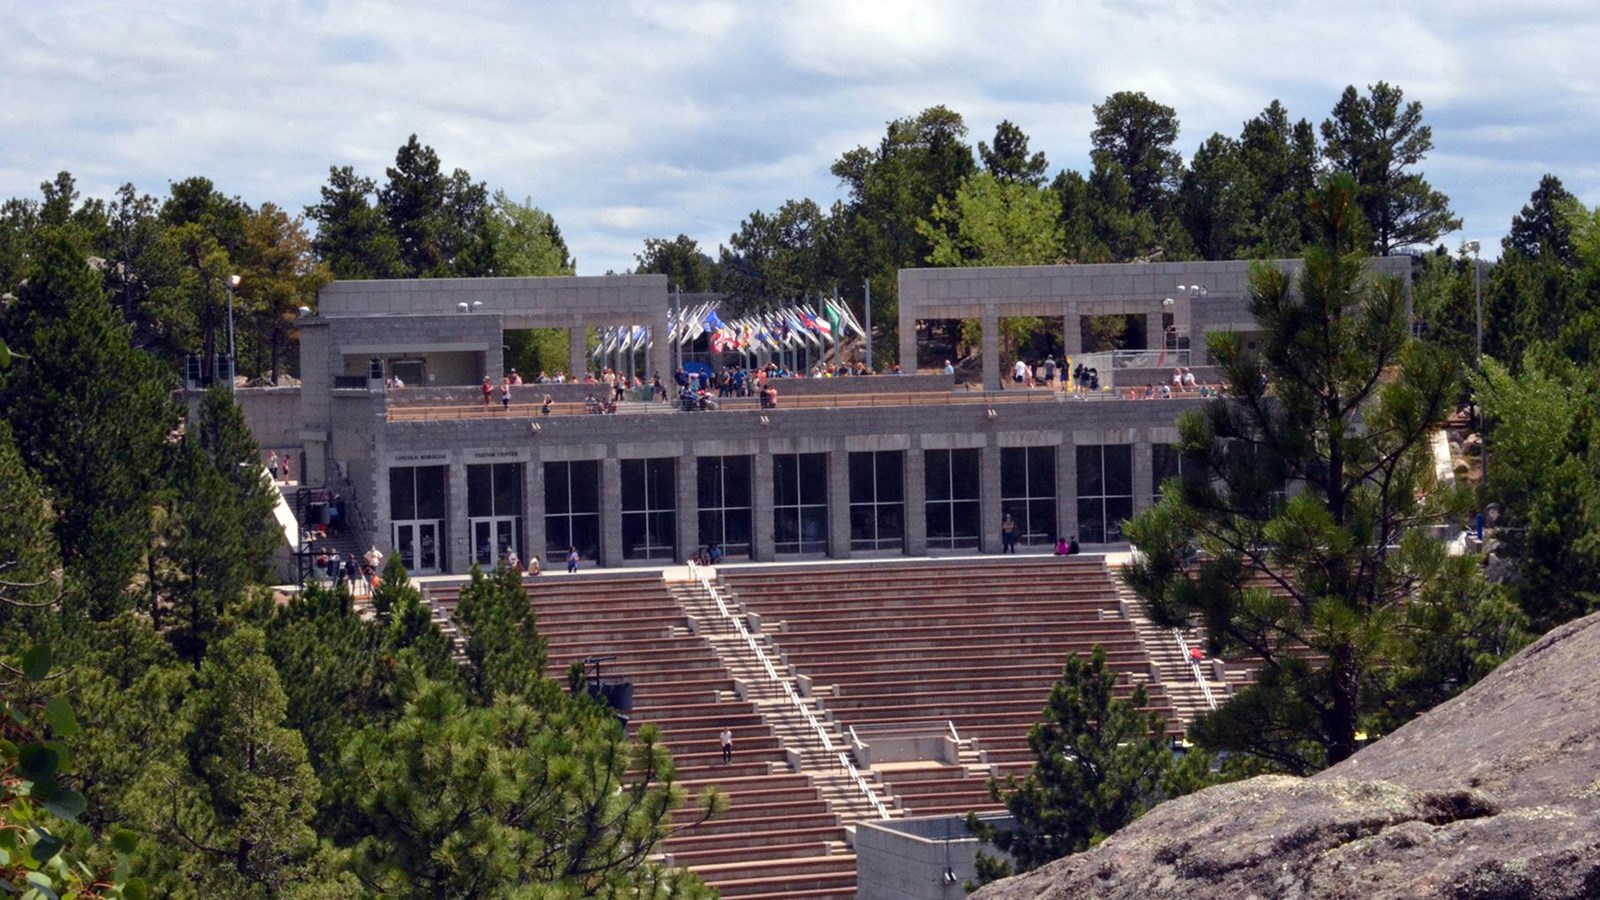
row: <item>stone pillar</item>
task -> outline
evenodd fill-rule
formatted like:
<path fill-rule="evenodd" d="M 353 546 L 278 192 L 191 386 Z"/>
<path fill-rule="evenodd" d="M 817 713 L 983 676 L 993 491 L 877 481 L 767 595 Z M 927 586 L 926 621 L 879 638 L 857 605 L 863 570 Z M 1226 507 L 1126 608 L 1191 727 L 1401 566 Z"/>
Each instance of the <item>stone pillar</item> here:
<path fill-rule="evenodd" d="M 841 440 L 834 450 L 828 453 L 828 554 L 829 558 L 846 559 L 851 557 L 848 454 Z"/>
<path fill-rule="evenodd" d="M 608 457 L 600 461 L 600 524 L 601 536 L 600 565 L 607 567 L 621 566 L 623 560 L 622 549 L 621 503 L 622 493 L 620 460 L 614 457 Z"/>
<path fill-rule="evenodd" d="M 1001 382 L 1004 376 L 1004 363 L 1000 358 L 999 325 L 997 312 L 992 305 L 987 305 L 983 308 L 981 317 L 982 343 L 981 351 L 984 389 L 992 391 L 1001 390 Z"/>
<path fill-rule="evenodd" d="M 691 559 L 701 542 L 698 529 L 698 495 L 697 458 L 691 453 L 686 453 L 676 460 L 676 510 L 677 544 L 674 560 L 680 562 Z"/>
<path fill-rule="evenodd" d="M 775 495 L 774 484 L 774 462 L 771 454 L 764 449 L 755 454 L 752 467 L 752 538 L 751 559 L 765 561 L 775 559 L 775 538 L 772 513 Z"/>
<path fill-rule="evenodd" d="M 1131 453 L 1131 471 L 1133 483 L 1133 493 L 1132 508 L 1136 515 L 1151 506 L 1150 488 L 1153 471 L 1153 455 L 1151 441 L 1140 439 L 1133 443 Z"/>
<path fill-rule="evenodd" d="M 1002 550 L 1001 531 L 1004 511 L 1001 507 L 1001 449 L 993 444 L 987 444 L 981 448 L 980 471 L 980 549 L 986 553 L 998 553 Z"/>
<path fill-rule="evenodd" d="M 905 531 L 904 552 L 912 556 L 926 556 L 928 552 L 927 536 L 926 481 L 926 451 L 914 445 L 905 451 L 903 464 L 904 482 L 903 486 Z"/>
<path fill-rule="evenodd" d="M 1056 468 L 1057 482 L 1058 536 L 1070 538 L 1078 534 L 1076 447 L 1073 435 L 1068 430 L 1057 450 Z"/>
<path fill-rule="evenodd" d="M 674 369 L 672 362 L 672 350 L 669 338 L 668 312 L 664 308 L 654 316 L 649 324 L 651 331 L 651 343 L 646 362 L 647 370 L 642 376 L 647 384 L 652 376 L 659 373 L 664 384 L 671 384 Z"/>
<path fill-rule="evenodd" d="M 546 559 L 546 539 L 543 464 L 536 455 L 524 464 L 522 483 L 523 487 L 523 540 L 525 545 L 523 557 L 525 562 L 537 559 L 547 568 L 559 561 Z"/>
<path fill-rule="evenodd" d="M 569 356 L 568 373 L 569 381 L 581 381 L 588 366 L 586 351 L 586 327 L 578 326 L 569 329 Z"/>
<path fill-rule="evenodd" d="M 468 519 L 466 463 L 457 457 L 448 463 L 447 481 L 445 486 L 447 517 L 442 538 L 442 549 L 446 556 L 442 570 L 451 574 L 463 574 L 469 572 L 474 562 Z"/>
<path fill-rule="evenodd" d="M 916 373 L 917 358 L 916 351 L 916 319 L 903 311 L 899 318 L 898 353 L 898 361 L 903 373 L 908 375 Z"/>
<path fill-rule="evenodd" d="M 1063 338 L 1064 354 L 1075 357 L 1083 353 L 1081 318 L 1075 303 L 1066 303 L 1065 308 L 1063 327 Z"/>

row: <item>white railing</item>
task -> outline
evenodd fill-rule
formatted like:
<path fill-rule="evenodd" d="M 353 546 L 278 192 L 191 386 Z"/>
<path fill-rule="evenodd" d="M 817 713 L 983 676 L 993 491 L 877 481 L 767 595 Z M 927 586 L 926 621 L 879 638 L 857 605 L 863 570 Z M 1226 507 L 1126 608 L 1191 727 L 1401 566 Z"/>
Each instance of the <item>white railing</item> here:
<path fill-rule="evenodd" d="M 825 751 L 835 757 L 839 765 L 867 798 L 882 820 L 891 818 L 885 805 L 843 751 L 837 751 L 826 730 L 802 700 L 789 680 L 779 676 L 770 659 L 739 616 L 734 615 L 710 580 L 706 569 L 691 561 L 689 565 L 690 573 L 714 601 L 721 616 L 732 624 L 748 648 L 759 660 L 770 681 L 779 684 L 790 702 L 801 715 L 821 743 Z"/>
<path fill-rule="evenodd" d="M 1186 641 L 1180 630 L 1175 628 L 1171 631 L 1178 644 L 1184 660 L 1188 664 L 1209 708 L 1214 711 L 1218 708 L 1218 704 L 1198 662 L 1192 656 Z"/>

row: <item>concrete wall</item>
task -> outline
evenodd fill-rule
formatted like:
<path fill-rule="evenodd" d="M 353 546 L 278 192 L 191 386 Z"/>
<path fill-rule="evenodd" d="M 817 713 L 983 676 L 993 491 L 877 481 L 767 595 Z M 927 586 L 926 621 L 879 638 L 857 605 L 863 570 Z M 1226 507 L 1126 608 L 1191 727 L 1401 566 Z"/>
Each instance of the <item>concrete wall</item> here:
<path fill-rule="evenodd" d="M 298 387 L 274 387 L 270 388 L 239 388 L 236 393 L 236 400 L 254 437 L 264 454 L 269 451 L 298 453 L 300 448 L 301 408 L 302 389 Z"/>
<path fill-rule="evenodd" d="M 931 817 L 884 821 L 864 821 L 858 824 L 856 835 L 858 900 L 959 900 L 967 895 L 963 884 L 976 881 L 975 857 L 979 849 L 991 856 L 1004 856 L 997 849 L 971 836 L 960 817 Z M 984 821 L 999 825 L 1010 824 L 1010 816 L 984 816 Z"/>

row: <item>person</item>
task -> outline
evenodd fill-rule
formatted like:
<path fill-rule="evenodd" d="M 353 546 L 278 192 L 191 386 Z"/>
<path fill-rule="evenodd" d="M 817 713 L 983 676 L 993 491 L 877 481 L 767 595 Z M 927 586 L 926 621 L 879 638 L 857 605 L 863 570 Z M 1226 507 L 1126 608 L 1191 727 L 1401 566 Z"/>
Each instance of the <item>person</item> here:
<path fill-rule="evenodd" d="M 719 736 L 723 762 L 725 765 L 730 763 L 733 750 L 733 736 L 730 728 L 725 726 Z"/>
<path fill-rule="evenodd" d="M 1069 542 L 1067 551 L 1068 555 L 1077 555 L 1082 551 L 1077 537 L 1075 534 Z"/>
<path fill-rule="evenodd" d="M 580 558 L 579 553 L 574 546 L 569 548 L 569 552 L 566 557 L 567 571 L 571 574 L 577 571 Z"/>
<path fill-rule="evenodd" d="M 540 414 L 543 416 L 547 416 L 551 415 L 551 409 L 553 400 L 551 395 L 545 393 L 540 410 Z"/>
<path fill-rule="evenodd" d="M 274 450 L 269 454 L 268 467 L 272 477 L 275 482 L 279 480 L 280 470 L 280 465 L 279 458 Z"/>
<path fill-rule="evenodd" d="M 1197 666 L 1202 665 L 1204 661 L 1204 654 L 1202 650 L 1199 646 L 1191 646 L 1189 653 L 1191 663 Z"/>
<path fill-rule="evenodd" d="M 947 375 L 955 375 L 955 368 L 950 360 L 946 359 L 944 362 L 944 367 L 943 372 Z"/>
<path fill-rule="evenodd" d="M 542 574 L 542 566 L 538 555 L 537 554 L 528 561 L 526 573 L 531 576 L 536 576 Z"/>
<path fill-rule="evenodd" d="M 511 383 L 509 377 L 503 379 L 501 387 L 501 400 L 503 409 L 509 410 L 511 398 Z"/>
<path fill-rule="evenodd" d="M 1002 536 L 1002 553 L 1015 553 L 1016 543 L 1016 537 L 1015 532 L 1016 524 L 1012 516 L 1008 512 L 1004 517 L 1001 528 Z"/>
<path fill-rule="evenodd" d="M 364 558 L 368 568 L 375 572 L 381 570 L 381 566 L 383 559 L 382 553 L 373 545 L 366 554 Z"/>
<path fill-rule="evenodd" d="M 484 408 L 490 407 L 493 388 L 488 376 L 484 376 L 481 385 L 481 391 Z"/>
<path fill-rule="evenodd" d="M 717 543 L 712 543 L 709 548 L 708 563 L 713 566 L 718 565 L 722 560 L 724 555 L 723 551 Z"/>
<path fill-rule="evenodd" d="M 1044 379 L 1046 387 L 1053 387 L 1055 383 L 1057 371 L 1057 366 L 1052 354 L 1047 356 L 1043 366 Z"/>
<path fill-rule="evenodd" d="M 1192 371 L 1188 368 L 1183 368 L 1182 389 L 1186 392 L 1193 392 L 1196 388 L 1196 380 Z"/>
<path fill-rule="evenodd" d="M 509 380 L 511 385 L 520 385 L 524 383 L 522 378 L 515 368 L 510 369 Z"/>
<path fill-rule="evenodd" d="M 508 549 L 505 560 L 507 568 L 513 571 L 521 573 L 521 566 L 519 557 L 514 549 Z"/>
<path fill-rule="evenodd" d="M 1054 552 L 1056 556 L 1063 556 L 1068 555 L 1070 551 L 1068 543 L 1066 539 L 1058 537 L 1055 546 Z"/>
<path fill-rule="evenodd" d="M 320 549 L 315 561 L 317 568 L 326 575 L 331 575 L 331 560 L 327 548 L 324 547 Z"/>
<path fill-rule="evenodd" d="M 290 457 L 286 455 L 280 459 L 280 463 L 282 470 L 282 480 L 286 483 L 291 482 L 291 468 Z"/>

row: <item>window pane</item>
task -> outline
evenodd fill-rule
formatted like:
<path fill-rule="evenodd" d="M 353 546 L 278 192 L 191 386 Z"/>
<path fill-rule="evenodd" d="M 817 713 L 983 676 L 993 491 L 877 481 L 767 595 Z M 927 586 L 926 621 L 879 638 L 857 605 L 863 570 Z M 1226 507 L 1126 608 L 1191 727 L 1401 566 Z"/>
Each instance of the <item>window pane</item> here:
<path fill-rule="evenodd" d="M 774 457 L 773 464 L 774 504 L 778 506 L 794 505 L 799 502 L 799 469 L 798 456 L 791 454 L 782 454 Z"/>
<path fill-rule="evenodd" d="M 1001 495 L 1005 498 L 1028 496 L 1028 483 L 1027 452 L 1026 448 L 1002 448 L 1000 456 L 1001 464 Z"/>
<path fill-rule="evenodd" d="M 878 539 L 880 548 L 890 542 L 900 542 L 903 537 L 903 512 L 902 507 L 895 505 L 879 505 L 877 509 L 877 523 Z"/>
<path fill-rule="evenodd" d="M 1029 502 L 1027 506 L 1027 532 L 1022 539 L 1030 544 L 1053 543 L 1057 535 L 1056 508 L 1054 499 L 1037 499 Z"/>
<path fill-rule="evenodd" d="M 1122 527 L 1122 522 L 1132 517 L 1132 498 L 1108 498 L 1105 505 L 1106 511 L 1106 542 L 1114 542 L 1123 540 Z"/>
<path fill-rule="evenodd" d="M 802 504 L 826 504 L 828 495 L 828 458 L 826 453 L 798 454 L 799 491 Z"/>
<path fill-rule="evenodd" d="M 600 557 L 600 532 L 598 515 L 592 514 L 571 516 L 572 539 L 569 546 L 575 546 L 583 558 L 592 561 Z M 560 548 L 564 554 L 566 548 Z"/>
<path fill-rule="evenodd" d="M 492 476 L 492 465 L 468 465 L 467 469 L 468 517 L 487 517 L 493 515 Z"/>
<path fill-rule="evenodd" d="M 876 496 L 873 454 L 864 452 L 850 453 L 848 462 L 850 487 L 850 503 L 873 502 Z"/>
<path fill-rule="evenodd" d="M 395 521 L 415 520 L 415 498 L 414 467 L 397 467 L 390 469 L 390 495 L 391 519 Z"/>
<path fill-rule="evenodd" d="M 903 476 L 903 467 L 904 453 L 900 451 L 889 451 L 874 454 L 877 477 L 877 502 L 898 502 L 904 498 Z"/>
<path fill-rule="evenodd" d="M 1133 492 L 1132 467 L 1132 445 L 1108 445 L 1104 447 L 1105 471 L 1105 496 L 1131 496 Z"/>
<path fill-rule="evenodd" d="M 801 552 L 822 552 L 826 550 L 828 535 L 828 519 L 826 507 L 808 506 L 800 508 Z"/>
<path fill-rule="evenodd" d="M 976 449 L 951 451 L 951 497 L 960 500 L 978 500 L 980 489 L 981 451 Z"/>
<path fill-rule="evenodd" d="M 1056 459 L 1055 448 L 1049 447 L 1028 448 L 1028 485 L 1029 497 L 1056 497 Z"/>
<path fill-rule="evenodd" d="M 1102 500 L 1097 499 L 1079 499 L 1078 504 L 1079 536 L 1083 543 L 1105 543 L 1104 518 L 1104 505 Z"/>
<path fill-rule="evenodd" d="M 967 545 L 976 545 L 979 536 L 980 526 L 980 504 L 975 501 L 963 501 L 952 504 L 952 533 L 959 538 L 964 538 Z"/>
<path fill-rule="evenodd" d="M 523 465 L 519 463 L 511 464 L 497 464 L 494 469 L 494 496 L 495 516 L 522 516 L 522 493 Z"/>
<path fill-rule="evenodd" d="M 930 450 L 925 452 L 924 463 L 926 500 L 931 501 L 948 500 L 951 496 L 950 452 L 943 450 Z"/>
<path fill-rule="evenodd" d="M 447 475 L 447 468 L 443 466 L 417 467 L 417 519 L 443 519 L 447 517 L 446 489 Z"/>
<path fill-rule="evenodd" d="M 571 493 L 570 508 L 573 513 L 588 513 L 598 515 L 600 507 L 599 495 L 600 461 L 582 461 L 570 464 Z"/>
<path fill-rule="evenodd" d="M 570 469 L 570 463 L 545 463 L 543 467 L 544 477 L 545 506 L 547 514 L 570 512 L 570 494 L 568 481 Z"/>
<path fill-rule="evenodd" d="M 1097 445 L 1088 445 L 1076 447 L 1077 488 L 1079 496 L 1098 496 L 1102 495 L 1101 446 Z"/>
<path fill-rule="evenodd" d="M 621 491 L 621 507 L 624 511 L 648 509 L 646 499 L 646 461 L 639 459 L 627 459 L 620 462 Z"/>
<path fill-rule="evenodd" d="M 727 543 L 723 530 L 723 520 L 719 511 L 709 511 L 702 509 L 698 516 L 698 523 L 699 539 L 701 544 L 720 543 Z"/>
<path fill-rule="evenodd" d="M 722 457 L 701 457 L 696 462 L 696 473 L 698 505 L 703 508 L 723 507 L 722 496 Z"/>
<path fill-rule="evenodd" d="M 752 489 L 753 466 L 752 457 L 748 456 L 723 457 L 723 504 L 728 507 L 748 507 L 752 505 L 753 494 Z"/>
<path fill-rule="evenodd" d="M 721 543 L 725 544 L 725 549 L 737 549 L 740 553 L 747 554 L 752 540 L 752 516 L 749 508 L 729 510 L 723 517 L 723 530 Z"/>

